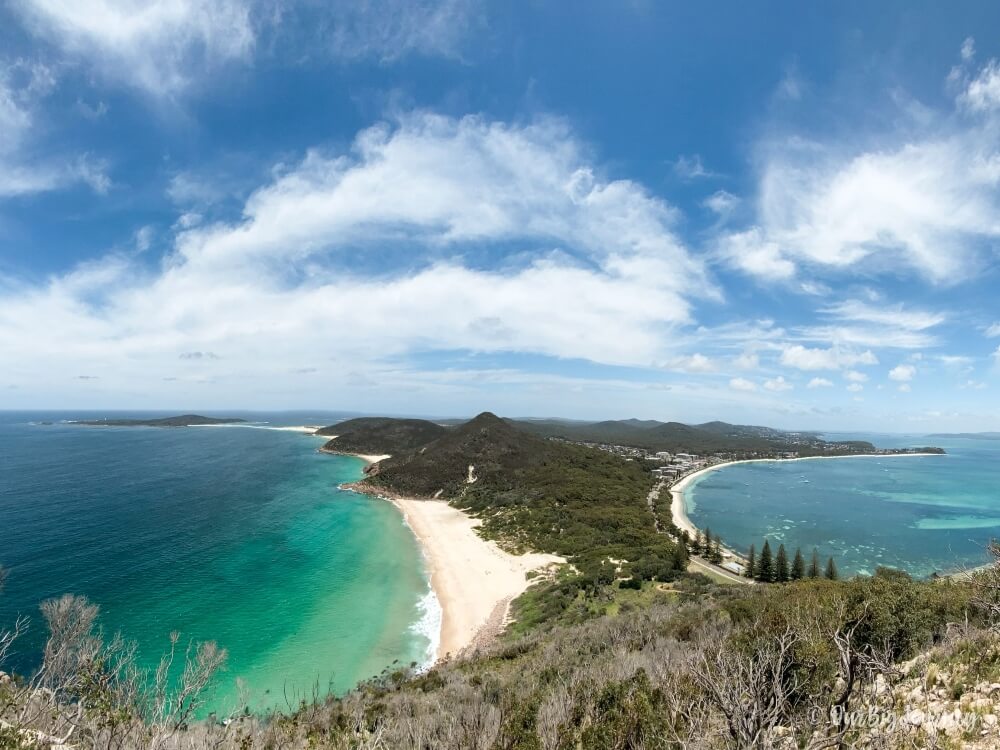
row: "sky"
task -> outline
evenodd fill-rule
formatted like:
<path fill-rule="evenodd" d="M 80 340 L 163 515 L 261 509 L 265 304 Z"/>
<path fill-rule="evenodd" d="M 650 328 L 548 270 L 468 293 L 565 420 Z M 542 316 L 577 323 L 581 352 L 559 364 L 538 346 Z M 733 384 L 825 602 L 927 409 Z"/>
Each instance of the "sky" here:
<path fill-rule="evenodd" d="M 740 422 L 796 429 L 910 432 L 1000 429 L 1000 36 L 1000 8 L 991 3 L 718 3 L 365 0 L 353 3 L 301 0 L 0 0 L 0 409 L 331 409 L 456 417 L 489 409 L 505 415 Z"/>

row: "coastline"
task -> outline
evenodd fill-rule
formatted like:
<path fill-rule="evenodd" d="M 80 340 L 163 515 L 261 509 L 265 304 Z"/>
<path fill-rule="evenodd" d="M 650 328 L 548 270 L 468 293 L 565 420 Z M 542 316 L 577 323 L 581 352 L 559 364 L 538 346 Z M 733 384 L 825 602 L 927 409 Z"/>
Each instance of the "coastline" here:
<path fill-rule="evenodd" d="M 528 588 L 531 582 L 526 576 L 530 572 L 565 562 L 562 557 L 541 553 L 513 555 L 502 550 L 495 542 L 482 539 L 475 531 L 482 522 L 447 504 L 445 500 L 423 499 L 376 495 L 393 503 L 399 510 L 420 544 L 427 566 L 431 586 L 441 609 L 441 621 L 435 663 L 488 643 L 500 633 L 508 620 L 510 603 Z"/>
<path fill-rule="evenodd" d="M 706 474 L 731 465 L 750 463 L 775 463 L 825 459 L 836 459 L 922 457 L 946 455 L 938 453 L 889 453 L 887 454 L 858 454 L 827 456 L 810 456 L 779 459 L 775 458 L 745 459 L 720 463 L 712 465 L 686 475 L 669 488 L 671 495 L 671 517 L 674 524 L 692 537 L 697 536 L 698 530 L 687 514 L 687 508 L 685 500 L 685 490 L 700 477 Z"/>
<path fill-rule="evenodd" d="M 527 578 L 529 573 L 567 562 L 562 557 L 543 553 L 511 554 L 501 549 L 496 542 L 483 539 L 476 531 L 482 523 L 441 499 L 423 499 L 378 492 L 352 482 L 342 488 L 391 502 L 401 513 L 405 523 L 418 541 L 426 566 L 431 590 L 441 611 L 440 623 L 432 663 L 459 656 L 466 651 L 488 643 L 502 631 L 508 621 L 511 602 L 528 588 L 532 581 Z M 389 456 L 363 456 L 319 449 L 335 455 L 353 455 L 370 461 L 366 468 Z"/>

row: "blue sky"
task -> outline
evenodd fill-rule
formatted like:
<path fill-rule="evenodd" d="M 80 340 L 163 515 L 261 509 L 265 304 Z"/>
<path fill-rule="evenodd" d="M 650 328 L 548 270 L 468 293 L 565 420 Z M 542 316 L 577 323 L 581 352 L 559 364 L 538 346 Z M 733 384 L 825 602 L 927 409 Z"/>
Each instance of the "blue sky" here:
<path fill-rule="evenodd" d="M 797 428 L 902 431 L 1000 429 L 1000 257 L 1000 43 L 993 38 L 1000 11 L 986 4 L 870 3 L 544 3 L 234 0 L 9 0 L 0 3 L 0 408 L 339 409 L 456 416 L 489 409 L 510 415 L 736 421 Z"/>

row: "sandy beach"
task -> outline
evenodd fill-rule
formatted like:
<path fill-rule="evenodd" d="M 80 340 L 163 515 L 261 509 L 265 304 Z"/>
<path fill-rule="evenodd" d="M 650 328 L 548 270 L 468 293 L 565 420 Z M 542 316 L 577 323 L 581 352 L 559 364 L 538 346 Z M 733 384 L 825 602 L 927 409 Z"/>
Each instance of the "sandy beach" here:
<path fill-rule="evenodd" d="M 671 514 L 673 522 L 678 528 L 687 532 L 693 538 L 699 532 L 688 516 L 684 496 L 685 490 L 700 477 L 710 472 L 732 465 L 744 463 L 774 463 L 824 459 L 895 458 L 922 456 L 938 456 L 946 454 L 930 453 L 900 453 L 896 454 L 868 454 L 825 456 L 811 456 L 781 459 L 750 459 L 726 462 L 709 466 L 685 476 L 670 488 L 671 496 Z"/>
<path fill-rule="evenodd" d="M 456 656 L 471 645 L 489 640 L 505 623 L 510 602 L 528 587 L 527 573 L 565 560 L 555 555 L 532 553 L 516 556 L 501 550 L 495 542 L 483 540 L 475 530 L 481 523 L 441 500 L 427 500 L 407 498 L 388 498 L 400 509 L 421 545 L 428 565 L 432 586 L 442 609 L 442 622 L 437 655 L 438 661 L 450 655 Z"/>

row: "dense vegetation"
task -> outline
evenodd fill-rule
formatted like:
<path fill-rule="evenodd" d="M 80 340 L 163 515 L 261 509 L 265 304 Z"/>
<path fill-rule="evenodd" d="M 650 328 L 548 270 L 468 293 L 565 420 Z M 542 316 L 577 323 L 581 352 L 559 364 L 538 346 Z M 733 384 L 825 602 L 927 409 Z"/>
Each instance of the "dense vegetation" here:
<path fill-rule="evenodd" d="M 397 455 L 410 452 L 443 436 L 448 429 L 428 420 L 380 418 L 357 418 L 319 429 L 316 434 L 326 436 L 337 436 L 324 445 L 324 450 L 348 453 Z"/>
<path fill-rule="evenodd" d="M 191 722 L 190 710 L 202 696 L 205 676 L 221 664 L 223 652 L 208 644 L 191 652 L 183 694 L 145 685 L 131 670 L 127 647 L 102 641 L 93 626 L 95 610 L 78 598 L 58 600 L 43 607 L 52 631 L 41 676 L 31 682 L 0 680 L 0 748 L 34 749 L 67 737 L 79 750 L 122 748 L 253 750 L 257 748 L 373 749 L 494 748 L 505 750 L 787 748 L 906 748 L 929 747 L 996 747 L 997 733 L 981 738 L 985 723 L 948 735 L 898 721 L 854 722 L 854 712 L 900 718 L 913 700 L 925 705 L 942 691 L 903 698 L 938 682 L 937 667 L 924 660 L 903 663 L 933 646 L 946 655 L 951 669 L 960 662 L 970 678 L 994 679 L 1000 672 L 1000 640 L 991 629 L 990 586 L 954 582 L 915 582 L 895 571 L 881 570 L 873 577 L 841 582 L 818 580 L 763 587 L 718 587 L 692 576 L 681 585 L 646 584 L 605 614 L 581 615 L 575 623 L 514 633 L 472 655 L 416 675 L 403 670 L 388 673 L 344 696 L 307 701 L 291 714 L 261 717 L 239 715 L 224 723 Z M 948 682 L 949 694 L 960 696 L 965 687 Z M 983 718 L 990 706 L 980 706 L 969 718 Z"/>
<path fill-rule="evenodd" d="M 826 442 L 813 433 L 789 433 L 765 427 L 734 425 L 722 422 L 711 422 L 693 426 L 680 423 L 630 419 L 588 423 L 553 420 L 518 420 L 511 423 L 519 429 L 544 437 L 556 437 L 572 441 L 615 444 L 655 451 L 682 452 L 708 454 L 717 452 L 743 454 L 795 451 L 802 455 L 849 453 L 873 451 L 875 446 L 864 441 Z"/>
<path fill-rule="evenodd" d="M 566 556 L 582 574 L 572 585 L 608 584 L 623 573 L 637 572 L 647 578 L 672 579 L 687 566 L 686 550 L 657 533 L 645 501 L 654 481 L 643 465 L 601 451 L 556 441 L 544 440 L 522 432 L 490 413 L 484 413 L 418 450 L 386 460 L 364 483 L 373 489 L 420 497 L 441 496 L 483 520 L 483 534 L 512 548 L 537 550 Z"/>

